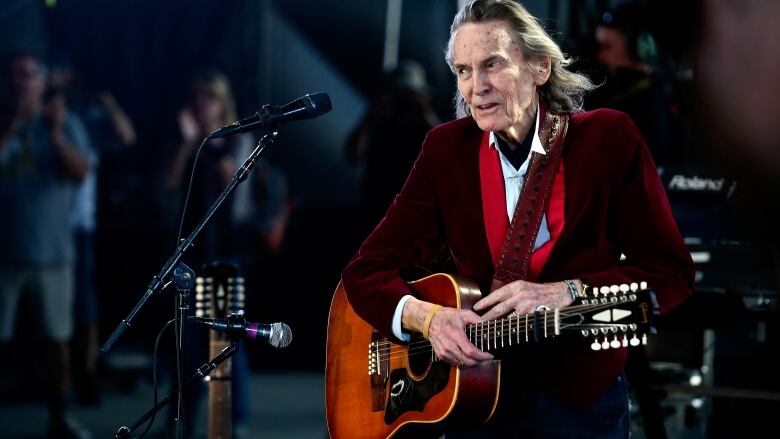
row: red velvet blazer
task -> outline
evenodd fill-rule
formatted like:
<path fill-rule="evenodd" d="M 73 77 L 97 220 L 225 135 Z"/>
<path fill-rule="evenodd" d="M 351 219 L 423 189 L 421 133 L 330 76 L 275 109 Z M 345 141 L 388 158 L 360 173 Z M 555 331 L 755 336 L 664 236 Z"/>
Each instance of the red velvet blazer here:
<path fill-rule="evenodd" d="M 654 163 L 635 125 L 627 115 L 609 109 L 572 114 L 563 148 L 565 179 L 564 226 L 539 277 L 539 283 L 578 278 L 593 286 L 645 281 L 656 291 L 662 314 L 681 303 L 693 290 L 693 264 L 675 223 Z M 458 274 L 475 278 L 483 286 L 489 285 L 494 269 L 484 224 L 478 153 L 483 134 L 471 117 L 440 125 L 430 131 L 405 185 L 378 226 L 366 240 L 342 274 L 348 297 L 356 312 L 386 336 L 392 337 L 391 324 L 393 313 L 400 299 L 411 291 L 399 276 L 399 269 L 424 262 L 437 250 L 436 243 L 446 238 Z M 613 381 L 625 365 L 626 349 L 593 352 L 583 340 L 561 340 L 533 351 L 532 370 L 526 372 L 544 389 L 573 406 L 587 406 Z M 628 259 L 619 261 L 621 253 Z"/>

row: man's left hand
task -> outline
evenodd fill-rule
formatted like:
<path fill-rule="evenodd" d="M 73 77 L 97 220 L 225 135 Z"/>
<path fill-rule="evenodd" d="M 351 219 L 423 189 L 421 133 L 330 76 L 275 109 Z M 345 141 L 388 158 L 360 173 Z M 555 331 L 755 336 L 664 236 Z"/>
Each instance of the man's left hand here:
<path fill-rule="evenodd" d="M 483 320 L 492 320 L 509 314 L 513 311 L 519 315 L 523 315 L 534 311 L 538 306 L 543 305 L 551 309 L 560 308 L 571 304 L 573 300 L 565 282 L 544 283 L 544 284 L 529 282 L 522 280 L 517 280 L 499 288 L 475 303 L 473 308 L 478 314 L 486 310 L 482 316 Z"/>

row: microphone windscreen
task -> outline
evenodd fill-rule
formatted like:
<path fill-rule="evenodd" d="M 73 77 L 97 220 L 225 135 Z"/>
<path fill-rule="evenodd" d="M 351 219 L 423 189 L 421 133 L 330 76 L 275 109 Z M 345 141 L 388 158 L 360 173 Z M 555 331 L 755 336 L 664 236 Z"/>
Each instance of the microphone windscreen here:
<path fill-rule="evenodd" d="M 309 99 L 312 106 L 310 110 L 311 117 L 316 117 L 323 114 L 330 112 L 332 109 L 332 103 L 330 98 L 327 93 L 315 93 L 306 95 Z"/>
<path fill-rule="evenodd" d="M 271 326 L 271 333 L 269 339 L 269 344 L 277 348 L 283 348 L 287 346 L 291 343 L 292 339 L 292 334 L 291 330 L 287 324 L 283 323 L 273 323 Z"/>

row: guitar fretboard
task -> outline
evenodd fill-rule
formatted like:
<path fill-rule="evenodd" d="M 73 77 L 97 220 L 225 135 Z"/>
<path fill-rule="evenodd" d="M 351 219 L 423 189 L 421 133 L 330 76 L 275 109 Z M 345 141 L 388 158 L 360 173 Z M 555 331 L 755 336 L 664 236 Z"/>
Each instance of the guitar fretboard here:
<path fill-rule="evenodd" d="M 544 310 L 530 314 L 520 315 L 513 314 L 507 317 L 469 325 L 466 331 L 470 341 L 482 351 L 489 351 L 513 346 L 532 341 L 539 341 L 560 334 L 560 312 L 558 308 L 553 310 Z"/>

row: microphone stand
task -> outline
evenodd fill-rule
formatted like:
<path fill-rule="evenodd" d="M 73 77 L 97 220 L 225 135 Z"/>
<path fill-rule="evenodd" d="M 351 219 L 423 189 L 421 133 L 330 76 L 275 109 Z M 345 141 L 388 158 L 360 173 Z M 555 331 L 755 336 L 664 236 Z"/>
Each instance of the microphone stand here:
<path fill-rule="evenodd" d="M 164 281 L 176 266 L 186 250 L 190 248 L 195 238 L 228 196 L 233 192 L 238 184 L 245 180 L 266 147 L 271 144 L 279 133 L 275 127 L 259 141 L 255 149 L 237 171 L 231 180 L 187 238 L 181 240 L 174 253 L 168 260 L 160 271 L 151 281 L 142 297 L 129 314 L 117 327 L 101 348 L 101 352 L 108 353 L 116 342 L 131 325 L 136 315 L 153 294 L 157 292 Z"/>
<path fill-rule="evenodd" d="M 178 392 L 179 398 L 177 412 L 177 438 L 182 439 L 185 434 L 182 386 L 182 331 L 187 305 L 187 297 L 194 281 L 194 272 L 180 261 L 185 251 L 191 247 L 193 241 L 230 194 L 235 191 L 237 185 L 244 181 L 253 168 L 267 146 L 271 144 L 278 134 L 277 126 L 273 126 L 269 133 L 261 138 L 256 147 L 243 164 L 236 172 L 228 184 L 186 239 L 181 240 L 174 253 L 168 260 L 160 271 L 151 281 L 142 297 L 129 314 L 117 327 L 101 348 L 101 352 L 108 353 L 119 338 L 131 325 L 136 315 L 154 293 L 158 291 L 167 277 L 174 271 L 173 278 L 179 292 L 177 299 L 176 316 L 176 336 Z M 212 138 L 214 132 L 205 139 Z"/>
<path fill-rule="evenodd" d="M 199 379 L 205 378 L 208 374 L 219 366 L 223 362 L 234 354 L 239 350 L 240 342 L 240 338 L 231 338 L 231 344 L 222 350 L 217 356 L 200 366 L 192 376 L 186 381 L 185 386 L 190 386 Z M 131 433 L 144 423 L 153 415 L 168 404 L 177 393 L 181 393 L 181 385 L 178 389 L 173 391 L 129 426 L 123 426 L 118 429 L 115 435 L 115 439 L 129 439 Z"/>
<path fill-rule="evenodd" d="M 175 314 L 175 335 L 176 357 L 176 372 L 178 393 L 176 422 L 177 426 L 177 432 L 176 437 L 180 439 L 186 439 L 186 429 L 184 403 L 183 370 L 184 366 L 184 341 L 183 337 L 184 333 L 183 328 L 186 316 L 186 312 L 189 308 L 188 301 L 188 297 L 195 282 L 195 275 L 194 271 L 181 261 L 174 270 L 172 277 L 177 287 L 177 304 Z"/>

